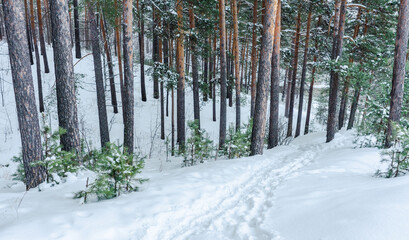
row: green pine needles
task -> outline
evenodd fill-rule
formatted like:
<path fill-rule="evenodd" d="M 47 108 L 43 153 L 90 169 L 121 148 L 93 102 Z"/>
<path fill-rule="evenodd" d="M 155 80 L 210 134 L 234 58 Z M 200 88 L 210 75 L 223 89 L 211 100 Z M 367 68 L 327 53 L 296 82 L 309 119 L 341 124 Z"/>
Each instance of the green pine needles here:
<path fill-rule="evenodd" d="M 183 166 L 192 166 L 198 163 L 204 163 L 204 161 L 210 159 L 214 157 L 215 148 L 207 133 L 203 129 L 199 129 L 199 125 L 197 120 L 195 121 L 188 122 L 188 126 L 192 135 L 187 139 L 186 150 L 184 154 L 185 159 L 183 162 Z"/>
<path fill-rule="evenodd" d="M 409 129 L 397 124 L 393 124 L 393 146 L 390 148 L 382 151 L 382 162 L 386 162 L 389 165 L 386 171 L 378 170 L 376 174 L 378 176 L 389 178 L 404 175 L 409 172 Z"/>
<path fill-rule="evenodd" d="M 130 154 L 121 147 L 114 144 L 108 144 L 105 148 L 99 151 L 94 151 L 89 159 L 88 168 L 96 173 L 96 179 L 90 184 L 86 183 L 86 189 L 75 194 L 75 198 L 84 198 L 85 204 L 89 199 L 91 197 L 96 197 L 97 200 L 111 199 L 121 195 L 121 193 L 136 191 L 138 190 L 138 185 L 148 180 L 146 179 L 136 178 L 137 174 L 141 173 L 144 166 L 144 157 L 142 157 L 138 154 Z"/>

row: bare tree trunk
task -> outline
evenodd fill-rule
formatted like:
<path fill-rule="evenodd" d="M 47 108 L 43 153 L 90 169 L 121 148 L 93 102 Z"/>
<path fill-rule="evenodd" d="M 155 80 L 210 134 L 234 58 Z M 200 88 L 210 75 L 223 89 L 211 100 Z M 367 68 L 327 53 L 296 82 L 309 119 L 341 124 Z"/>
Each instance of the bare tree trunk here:
<path fill-rule="evenodd" d="M 48 62 L 46 50 L 45 45 L 44 35 L 43 30 L 43 20 L 41 8 L 41 1 L 39 0 L 37 0 L 37 13 L 38 21 L 39 37 L 41 52 L 42 57 L 43 55 L 43 59 L 44 65 L 45 73 L 49 73 L 50 72 Z"/>
<path fill-rule="evenodd" d="M 350 77 L 348 75 L 345 80 L 341 98 L 339 115 L 338 122 L 338 127 L 339 131 L 344 125 L 344 122 L 346 110 L 347 103 L 349 90 L 350 81 Z M 357 23 L 355 26 L 354 30 L 353 39 L 356 39 L 358 35 L 360 26 L 359 22 L 361 14 L 361 8 L 359 8 L 358 13 L 356 19 L 357 19 Z M 350 56 L 349 61 L 350 65 L 354 62 L 354 58 Z"/>
<path fill-rule="evenodd" d="M 124 107 L 125 95 L 124 97 L 125 92 L 124 88 L 123 71 L 122 61 L 121 46 L 120 30 L 121 22 L 121 14 L 119 14 L 115 19 L 115 38 L 117 53 L 118 65 L 120 84 L 120 92 L 122 104 L 122 108 L 123 122 L 125 122 L 125 111 Z M 117 0 L 115 0 L 114 3 L 116 11 L 119 12 Z M 142 66 L 142 61 L 141 64 Z"/>
<path fill-rule="evenodd" d="M 27 16 L 30 16 L 31 27 L 32 35 L 32 39 L 33 39 L 36 61 L 36 66 L 37 78 L 38 88 L 39 102 L 39 106 L 40 112 L 44 112 L 43 92 L 42 85 L 41 69 L 40 64 L 40 56 L 39 52 L 38 47 L 36 32 L 35 23 L 34 8 L 34 4 L 33 0 L 30 0 L 30 14 Z"/>
<path fill-rule="evenodd" d="M 310 8 L 308 16 L 307 25 L 304 53 L 303 66 L 302 71 L 302 75 L 301 79 L 300 88 L 299 103 L 298 110 L 297 123 L 295 137 L 299 137 L 301 130 L 302 112 L 303 108 L 304 92 L 305 81 L 307 69 L 308 54 L 309 48 L 309 41 L 311 24 L 312 10 L 312 5 L 310 2 Z"/>
<path fill-rule="evenodd" d="M 143 1 L 140 8 L 139 15 L 139 25 L 140 29 L 139 36 L 139 43 L 140 57 L 141 85 L 141 91 L 142 101 L 145 102 L 147 101 L 146 91 L 145 80 L 145 53 L 144 28 L 144 14 L 143 16 L 144 10 L 144 1 Z M 137 5 L 139 9 L 139 0 Z"/>
<path fill-rule="evenodd" d="M 159 24 L 159 18 L 156 7 L 152 4 L 153 23 L 152 27 L 153 37 L 153 46 L 152 57 L 154 64 L 154 68 L 156 68 L 156 62 L 159 62 L 159 41 L 158 34 L 156 29 Z M 155 99 L 159 99 L 159 82 L 158 75 L 154 73 L 153 78 L 153 96 Z"/>
<path fill-rule="evenodd" d="M 352 128 L 354 124 L 356 111 L 357 110 L 359 101 L 361 88 L 360 84 L 357 84 L 355 89 L 353 101 L 351 107 L 350 115 L 348 123 L 347 130 L 353 129 Z"/>
<path fill-rule="evenodd" d="M 292 66 L 293 70 L 291 84 L 291 92 L 289 110 L 288 118 L 288 122 L 287 137 L 291 137 L 293 134 L 293 117 L 295 98 L 296 87 L 297 73 L 298 64 L 299 48 L 300 37 L 301 19 L 301 4 L 299 4 L 298 9 L 298 14 L 296 22 L 297 22 L 296 27 L 295 45 L 294 50 L 294 56 Z"/>
<path fill-rule="evenodd" d="M 262 39 L 260 55 L 259 72 L 257 86 L 257 91 L 253 122 L 253 126 L 251 139 L 250 154 L 253 155 L 263 154 L 266 122 L 266 118 L 268 94 L 269 83 L 271 78 L 272 55 L 273 51 L 273 45 L 275 38 L 275 31 L 277 16 L 278 0 L 265 0 L 265 12 L 263 24 Z"/>
<path fill-rule="evenodd" d="M 225 10 L 225 0 L 219 0 L 219 13 L 220 47 L 220 66 L 221 70 L 220 77 L 220 93 L 221 91 L 220 100 L 220 117 L 219 140 L 219 149 L 223 148 L 224 144 L 225 144 L 226 134 L 226 96 L 227 92 L 226 81 L 227 76 L 226 75 L 226 66 L 227 68 L 226 61 L 226 33 Z M 215 92 L 213 96 L 215 102 Z"/>
<path fill-rule="evenodd" d="M 43 2 L 44 8 L 44 12 L 45 12 L 44 16 L 47 30 L 47 41 L 48 45 L 51 45 L 52 41 L 52 33 L 51 24 L 50 15 L 49 4 L 48 0 L 44 0 L 44 4 Z"/>
<path fill-rule="evenodd" d="M 79 19 L 78 4 L 78 0 L 73 0 L 74 16 L 75 40 L 75 49 L 76 57 L 77 59 L 81 59 L 81 52 L 80 33 Z"/>
<path fill-rule="evenodd" d="M 102 69 L 101 53 L 99 43 L 99 33 L 97 25 L 97 20 L 95 16 L 94 9 L 90 2 L 88 2 L 89 16 L 91 37 L 92 37 L 91 41 L 92 51 L 94 63 L 94 67 L 96 86 L 97 98 L 98 110 L 99 122 L 100 134 L 101 148 L 105 147 L 110 140 L 109 135 L 107 115 L 105 94 L 104 83 Z"/>
<path fill-rule="evenodd" d="M 327 138 L 326 142 L 329 142 L 333 140 L 335 135 L 336 129 L 336 110 L 338 98 L 339 78 L 339 72 L 331 69 L 330 84 L 330 91 L 328 112 L 327 131 Z M 342 46 L 344 34 L 345 18 L 347 0 L 342 0 L 341 4 L 339 16 L 339 24 L 338 31 L 333 31 L 338 33 L 334 38 L 332 60 L 340 59 L 342 52 Z"/>
<path fill-rule="evenodd" d="M 44 166 L 34 165 L 33 167 L 32 163 L 42 160 L 42 150 L 38 114 L 36 109 L 34 87 L 29 59 L 29 52 L 25 29 L 24 6 L 22 0 L 3 0 L 3 8 L 8 44 L 14 91 L 22 146 L 22 157 L 24 166 L 26 190 L 37 187 L 41 183 L 45 181 L 46 177 Z"/>
<path fill-rule="evenodd" d="M 278 137 L 279 127 L 279 94 L 280 88 L 279 90 L 280 76 L 280 43 L 281 39 L 280 35 L 281 31 L 281 0 L 278 0 L 277 12 L 276 16 L 273 47 L 271 73 L 270 108 L 269 126 L 268 145 L 268 149 L 270 149 L 277 146 L 279 141 Z"/>
<path fill-rule="evenodd" d="M 234 27 L 233 42 L 233 50 L 234 64 L 235 80 L 236 102 L 236 131 L 240 131 L 241 121 L 241 112 L 240 99 L 241 101 L 240 94 L 241 89 L 240 76 L 240 71 L 239 67 L 240 62 L 239 51 L 238 29 L 238 15 L 237 4 L 237 0 L 232 0 L 233 9 L 233 23 Z"/>
<path fill-rule="evenodd" d="M 60 140 L 64 150 L 69 151 L 74 150 L 80 153 L 80 143 L 78 123 L 77 108 L 75 89 L 75 83 L 73 65 L 72 48 L 70 34 L 70 21 L 68 11 L 68 0 L 56 0 L 54 1 L 50 1 L 50 10 L 52 22 L 54 56 L 55 74 L 56 79 L 57 101 L 59 124 L 60 127 L 66 130 L 66 133 L 61 136 Z"/>
<path fill-rule="evenodd" d="M 256 81 L 257 53 L 257 26 L 256 26 L 258 18 L 257 14 L 258 4 L 258 0 L 254 0 L 253 5 L 253 24 L 252 43 L 251 64 L 251 70 L 252 74 L 251 77 L 251 106 L 250 117 L 253 118 L 254 116 L 254 110 L 256 95 Z"/>
<path fill-rule="evenodd" d="M 133 51 L 132 28 L 133 19 L 132 6 L 132 0 L 124 0 L 123 5 L 123 38 L 124 72 L 124 97 L 123 101 L 124 115 L 124 146 L 129 153 L 133 153 L 134 149 L 134 87 L 133 83 L 134 79 L 133 70 Z"/>
<path fill-rule="evenodd" d="M 394 66 L 393 71 L 391 97 L 390 108 L 390 112 L 388 122 L 388 127 L 386 135 L 385 147 L 390 148 L 394 140 L 392 134 L 394 128 L 393 123 L 399 123 L 400 119 L 404 92 L 403 93 L 404 85 L 405 73 L 406 55 L 408 42 L 409 26 L 409 0 L 401 0 L 400 5 L 396 40 L 395 49 Z"/>
<path fill-rule="evenodd" d="M 309 94 L 307 110 L 305 127 L 304 129 L 304 133 L 305 135 L 309 133 L 310 120 L 312 105 L 312 100 L 314 87 L 315 79 L 316 66 L 315 64 L 317 61 L 318 56 L 318 52 L 316 52 L 314 56 L 314 60 L 313 61 L 314 63 L 311 75 L 311 81 L 309 90 Z M 315 51 L 318 51 L 318 38 L 316 35 L 315 44 Z M 318 29 L 321 23 L 322 17 L 321 15 L 320 15 L 318 19 L 317 26 Z"/>
<path fill-rule="evenodd" d="M 23 0 L 24 2 L 25 18 L 26 32 L 27 42 L 28 44 L 30 61 L 31 65 L 34 65 L 33 53 L 33 49 L 31 29 L 30 19 L 30 15 L 28 11 L 27 0 Z"/>
<path fill-rule="evenodd" d="M 198 63 L 196 54 L 196 44 L 197 40 L 195 36 L 191 36 L 190 38 L 191 58 L 192 68 L 193 90 L 193 94 L 194 116 L 194 120 L 198 122 L 197 123 L 200 130 L 200 109 L 199 86 L 198 65 Z M 190 7 L 189 8 L 189 15 L 190 29 L 193 30 L 195 29 L 195 17 L 193 9 L 193 3 L 189 2 Z"/>
<path fill-rule="evenodd" d="M 118 107 L 116 95 L 115 81 L 114 76 L 112 60 L 111 52 L 108 41 L 107 36 L 107 30 L 105 26 L 104 18 L 101 15 L 100 22 L 101 30 L 103 38 L 105 52 L 107 57 L 108 70 L 110 86 L 111 96 L 111 104 L 113 105 L 114 113 L 118 113 Z"/>
<path fill-rule="evenodd" d="M 177 71 L 179 75 L 178 81 L 177 92 L 177 140 L 179 144 L 179 151 L 184 153 L 185 143 L 185 86 L 184 51 L 184 45 L 183 22 L 183 0 L 177 0 L 176 3 L 178 23 L 178 27 L 179 35 L 177 39 Z"/>

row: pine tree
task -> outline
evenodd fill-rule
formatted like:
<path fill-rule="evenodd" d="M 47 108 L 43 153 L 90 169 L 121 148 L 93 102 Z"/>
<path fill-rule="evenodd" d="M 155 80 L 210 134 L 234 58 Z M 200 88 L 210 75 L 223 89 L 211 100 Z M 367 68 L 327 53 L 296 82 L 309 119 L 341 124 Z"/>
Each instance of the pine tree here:
<path fill-rule="evenodd" d="M 403 94 L 405 74 L 405 68 L 407 56 L 407 51 L 409 28 L 409 0 L 401 0 L 400 4 L 398 22 L 397 28 L 395 50 L 394 63 L 392 81 L 392 85 L 390 106 L 390 110 L 388 122 L 388 127 L 386 135 L 385 147 L 387 148 L 391 147 L 392 143 L 392 139 L 393 123 L 399 123 L 401 115 L 401 111 L 403 99 Z"/>
<path fill-rule="evenodd" d="M 134 87 L 133 83 L 134 79 L 133 72 L 133 52 L 132 27 L 133 19 L 132 4 L 132 0 L 123 0 L 123 50 L 124 72 L 124 97 L 123 101 L 124 119 L 124 146 L 130 155 L 134 150 Z"/>
<path fill-rule="evenodd" d="M 227 82 L 227 73 L 226 50 L 226 32 L 225 9 L 225 0 L 219 0 L 219 21 L 220 43 L 220 100 L 220 117 L 219 140 L 219 149 L 222 149 L 225 143 L 226 137 L 226 110 Z M 213 95 L 214 99 L 215 101 L 215 95 Z"/>
<path fill-rule="evenodd" d="M 102 69 L 101 52 L 99 42 L 99 33 L 97 24 L 97 20 L 95 16 L 93 4 L 95 3 L 88 2 L 89 16 L 90 23 L 91 41 L 92 51 L 94 63 L 94 69 L 96 85 L 97 99 L 98 111 L 100 134 L 101 148 L 105 147 L 108 142 L 110 141 L 109 134 L 107 115 L 105 94 L 103 74 Z"/>
<path fill-rule="evenodd" d="M 46 180 L 46 176 L 44 167 L 38 166 L 32 166 L 32 163 L 42 160 L 42 152 L 38 114 L 36 109 L 34 87 L 29 59 L 29 52 L 25 29 L 24 10 L 23 0 L 3 0 L 3 10 L 5 22 L 5 28 L 7 35 L 8 44 L 14 91 L 18 117 L 20 134 L 22 146 L 22 157 L 24 166 L 26 189 L 34 188 Z"/>
<path fill-rule="evenodd" d="M 276 24 L 275 23 L 277 19 L 278 0 L 265 0 L 265 14 L 263 24 L 262 39 L 260 56 L 259 71 L 257 86 L 257 90 L 254 114 L 253 127 L 251 139 L 251 155 L 263 154 L 266 120 L 267 104 L 269 83 L 271 78 L 272 55 Z"/>
<path fill-rule="evenodd" d="M 179 149 L 182 153 L 184 151 L 185 139 L 185 86 L 184 51 L 184 45 L 183 22 L 183 0 L 176 0 L 177 18 L 179 35 L 177 39 L 177 71 L 179 75 L 177 87 L 177 140 L 179 144 Z"/>
<path fill-rule="evenodd" d="M 71 48 L 70 25 L 70 21 L 68 11 L 68 0 L 60 0 L 58 1 L 50 1 L 50 11 L 52 23 L 54 55 L 54 60 L 56 83 L 59 126 L 67 131 L 65 134 L 61 135 L 61 143 L 63 146 L 63 150 L 69 151 L 72 150 L 80 151 L 80 142 L 78 125 L 77 108 L 75 89 L 75 83 L 73 67 L 73 60 Z"/>

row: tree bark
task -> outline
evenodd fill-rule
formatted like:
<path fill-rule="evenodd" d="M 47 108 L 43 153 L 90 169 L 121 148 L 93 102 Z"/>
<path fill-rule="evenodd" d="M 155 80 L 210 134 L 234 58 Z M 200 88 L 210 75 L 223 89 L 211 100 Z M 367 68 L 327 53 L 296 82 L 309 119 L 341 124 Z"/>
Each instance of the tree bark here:
<path fill-rule="evenodd" d="M 297 70 L 298 66 L 299 46 L 300 39 L 301 17 L 301 4 L 299 4 L 298 9 L 298 13 L 296 23 L 296 34 L 295 39 L 294 56 L 292 66 L 293 70 L 291 84 L 291 92 L 288 119 L 287 137 L 291 137 L 293 134 L 293 115 L 294 111 L 295 95 L 296 90 Z"/>
<path fill-rule="evenodd" d="M 305 135 L 309 133 L 310 120 L 312 105 L 312 100 L 314 87 L 315 79 L 316 66 L 315 63 L 317 62 L 318 54 L 318 38 L 316 35 L 315 44 L 315 50 L 316 52 L 314 56 L 314 61 L 313 59 L 314 64 L 311 75 L 311 81 L 309 90 L 309 94 L 307 110 L 305 127 L 304 129 L 304 133 Z M 318 19 L 317 26 L 318 29 L 321 23 L 322 17 L 321 15 L 320 15 Z"/>
<path fill-rule="evenodd" d="M 111 52 L 110 48 L 108 44 L 107 34 L 107 30 L 105 26 L 105 22 L 103 17 L 101 17 L 100 20 L 101 31 L 102 33 L 104 45 L 105 52 L 107 59 L 108 70 L 110 86 L 111 98 L 111 104 L 113 105 L 114 113 L 118 113 L 118 107 L 116 95 L 116 91 L 114 75 L 112 59 Z"/>
<path fill-rule="evenodd" d="M 140 57 L 141 85 L 141 91 L 142 101 L 145 102 L 147 101 L 146 91 L 145 78 L 145 50 L 144 31 L 144 14 L 143 16 L 144 8 L 144 1 L 142 1 L 142 2 L 139 13 L 139 23 L 140 31 L 138 37 L 139 35 L 139 43 Z M 139 0 L 137 6 L 139 10 Z"/>
<path fill-rule="evenodd" d="M 91 2 L 88 2 L 89 25 L 92 39 L 91 40 L 91 44 L 94 63 L 94 69 L 96 86 L 98 110 L 99 122 L 100 136 L 101 148 L 105 147 L 108 142 L 110 141 L 109 134 L 107 115 L 105 95 L 104 82 L 102 69 L 101 52 L 99 42 L 99 34 L 96 16 L 95 18 L 94 8 L 91 4 Z"/>
<path fill-rule="evenodd" d="M 177 140 L 179 144 L 179 151 L 184 153 L 185 143 L 185 80 L 184 57 L 184 45 L 183 22 L 183 0 L 177 0 L 176 2 L 178 25 L 178 29 L 179 35 L 177 39 L 177 71 L 179 75 L 178 79 L 177 92 Z"/>
<path fill-rule="evenodd" d="M 241 89 L 240 74 L 240 68 L 239 70 L 240 64 L 239 50 L 238 29 L 238 15 L 237 4 L 237 0 L 232 0 L 233 9 L 233 23 L 234 27 L 233 42 L 233 51 L 235 75 L 235 82 L 236 104 L 236 131 L 240 131 L 241 121 L 241 108 L 240 104 L 241 102 L 240 93 Z"/>
<path fill-rule="evenodd" d="M 312 4 L 310 4 L 310 8 L 308 16 L 307 25 L 306 35 L 304 53 L 303 65 L 302 70 L 302 74 L 300 86 L 299 104 L 298 109 L 297 123 L 295 137 L 299 137 L 301 130 L 302 112 L 303 108 L 304 92 L 305 81 L 307 69 L 307 65 L 309 48 L 310 29 L 311 27 L 312 8 Z"/>
<path fill-rule="evenodd" d="M 388 128 L 386 134 L 385 148 L 390 148 L 394 140 L 392 135 L 393 129 L 393 123 L 400 123 L 400 118 L 404 92 L 403 93 L 404 87 L 405 73 L 406 57 L 408 41 L 409 27 L 409 0 L 401 0 L 400 5 L 398 21 L 396 38 L 395 51 L 393 72 L 392 81 L 392 88 L 391 93 L 390 110 L 388 122 Z"/>
<path fill-rule="evenodd" d="M 133 51 L 132 28 L 133 19 L 132 6 L 132 0 L 124 0 L 123 5 L 123 40 L 124 82 L 124 100 L 123 104 L 124 112 L 124 146 L 129 153 L 133 153 L 134 149 L 134 87 L 133 83 L 134 79 L 133 70 Z"/>
<path fill-rule="evenodd" d="M 221 70 L 220 75 L 220 117 L 219 140 L 219 149 L 223 148 L 225 143 L 226 133 L 226 98 L 227 93 L 226 80 L 227 76 L 226 70 L 227 72 L 226 57 L 226 33 L 225 10 L 225 0 L 219 0 L 219 21 L 220 43 L 220 66 Z M 213 96 L 215 101 L 215 92 Z"/>
<path fill-rule="evenodd" d="M 198 67 L 198 63 L 196 49 L 197 40 L 195 36 L 191 36 L 190 38 L 191 58 L 192 68 L 193 90 L 193 94 L 194 116 L 194 120 L 198 122 L 197 123 L 200 130 L 200 109 L 199 88 L 199 82 Z M 189 16 L 190 28 L 194 35 L 195 29 L 195 17 L 193 9 L 193 3 L 191 2 L 188 4 L 190 5 L 189 10 Z"/>
<path fill-rule="evenodd" d="M 281 0 L 278 0 L 278 6 L 275 25 L 274 38 L 272 58 L 271 74 L 270 103 L 269 131 L 268 140 L 268 149 L 270 149 L 277 146 L 279 141 L 278 137 L 279 127 L 279 93 L 280 89 L 279 85 L 280 81 L 280 43 L 281 39 L 280 35 L 281 31 Z"/>
<path fill-rule="evenodd" d="M 273 45 L 275 38 L 275 31 L 277 16 L 278 0 L 265 0 L 265 12 L 263 25 L 261 49 L 260 54 L 259 72 L 257 86 L 257 92 L 255 106 L 250 151 L 251 149 L 251 155 L 263 154 L 265 130 L 266 124 L 266 118 L 268 94 L 269 83 L 271 79 L 271 71 L 272 61 Z"/>
<path fill-rule="evenodd" d="M 34 5 L 34 4 L 33 0 L 30 0 L 30 12 L 29 17 L 30 15 L 31 29 L 33 42 L 34 46 L 34 50 L 36 59 L 36 66 L 37 78 L 38 88 L 39 102 L 39 106 L 40 112 L 44 112 L 43 92 L 42 85 L 42 78 L 41 74 L 40 57 L 37 40 L 35 24 Z"/>
<path fill-rule="evenodd" d="M 122 61 L 121 46 L 120 30 L 121 22 L 121 14 L 119 14 L 115 19 L 115 36 L 117 52 L 118 65 L 120 84 L 120 91 L 122 104 L 122 108 L 123 122 L 125 122 L 125 111 L 124 107 L 125 95 L 124 97 L 125 92 L 124 88 L 123 69 Z M 114 1 L 115 9 L 119 12 L 117 0 Z M 143 65 L 142 61 L 141 63 L 141 67 Z M 143 75 L 142 72 L 141 75 Z"/>
<path fill-rule="evenodd" d="M 159 24 L 159 19 L 157 11 L 155 6 L 152 3 L 153 21 L 152 29 L 153 35 L 153 46 L 152 57 L 154 64 L 154 68 L 156 68 L 156 62 L 159 62 L 159 39 L 158 34 L 156 29 Z M 155 99 L 159 99 L 159 82 L 158 75 L 154 73 L 153 78 L 153 96 Z"/>
<path fill-rule="evenodd" d="M 78 0 L 73 0 L 74 16 L 74 28 L 75 28 L 74 32 L 75 38 L 75 49 L 76 57 L 77 59 L 81 59 L 81 52 L 80 33 L 79 19 L 78 4 Z"/>
<path fill-rule="evenodd" d="M 80 153 L 80 141 L 78 124 L 77 107 L 75 91 L 75 83 L 73 65 L 72 48 L 70 34 L 70 21 L 68 11 L 68 0 L 54 0 L 50 2 L 50 10 L 52 22 L 54 56 L 55 74 L 56 79 L 57 101 L 59 124 L 60 127 L 66 130 L 65 134 L 61 135 L 60 141 L 63 146 L 63 150 L 69 151 L 74 150 Z"/>
<path fill-rule="evenodd" d="M 32 163 L 42 160 L 42 150 L 38 114 L 36 109 L 34 87 L 29 59 L 29 52 L 25 29 L 24 6 L 22 0 L 3 0 L 3 9 L 5 24 L 5 28 L 7 36 L 10 62 L 11 66 L 14 91 L 17 111 L 19 127 L 22 146 L 22 154 L 25 176 L 26 190 L 37 187 L 41 183 L 45 181 L 46 177 L 45 168 L 42 166 L 33 166 Z"/>
<path fill-rule="evenodd" d="M 256 74 L 257 68 L 256 70 L 257 64 L 257 26 L 256 26 L 258 18 L 257 14 L 258 4 L 258 0 L 254 0 L 253 5 L 253 24 L 252 43 L 251 64 L 251 73 L 252 71 L 251 78 L 251 104 L 250 117 L 253 118 L 254 114 L 254 110 L 256 95 Z"/>
<path fill-rule="evenodd" d="M 43 30 L 43 20 L 41 8 L 41 1 L 39 0 L 37 0 L 37 13 L 38 21 L 39 37 L 41 52 L 42 57 L 43 55 L 43 61 L 44 65 L 45 73 L 49 73 L 50 72 L 48 62 L 45 44 L 45 42 Z"/>
<path fill-rule="evenodd" d="M 328 112 L 327 129 L 327 138 L 326 142 L 329 142 L 333 140 L 336 132 L 336 110 L 338 98 L 339 78 L 339 72 L 331 69 L 330 84 L 330 91 Z M 339 25 L 336 37 L 334 38 L 333 49 L 333 53 L 331 59 L 336 60 L 341 58 L 344 33 L 345 19 L 346 8 L 347 2 L 346 0 L 341 0 L 341 4 L 339 16 Z"/>
<path fill-rule="evenodd" d="M 345 80 L 341 98 L 339 115 L 338 120 L 338 127 L 339 131 L 344 125 L 344 122 L 348 97 L 350 82 L 350 78 L 348 75 Z M 359 8 L 358 13 L 356 18 L 357 20 L 357 24 L 355 25 L 353 37 L 354 41 L 357 37 L 359 32 L 360 25 L 359 22 L 361 14 L 361 8 Z M 354 58 L 350 56 L 349 61 L 350 65 L 354 62 Z"/>

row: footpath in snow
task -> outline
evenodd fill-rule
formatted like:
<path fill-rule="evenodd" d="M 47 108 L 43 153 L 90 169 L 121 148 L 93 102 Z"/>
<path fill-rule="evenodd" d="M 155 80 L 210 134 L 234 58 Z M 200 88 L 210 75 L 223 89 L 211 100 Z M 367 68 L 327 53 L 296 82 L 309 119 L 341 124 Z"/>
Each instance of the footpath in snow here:
<path fill-rule="evenodd" d="M 74 192 L 84 188 L 86 176 L 70 177 L 67 183 L 39 191 L 35 189 L 24 194 L 24 186 L 11 181 L 1 181 L 0 192 L 0 239 L 190 239 L 367 239 L 406 239 L 409 234 L 409 178 L 385 179 L 376 178 L 372 176 L 379 165 L 379 151 L 375 149 L 354 149 L 352 133 L 340 132 L 332 143 L 325 144 L 325 133 L 318 133 L 300 137 L 287 146 L 282 146 L 266 151 L 264 155 L 240 159 L 215 161 L 188 168 L 174 169 L 161 172 L 145 172 L 143 176 L 151 179 L 139 192 L 123 195 L 116 199 L 86 204 L 72 198 Z"/>

